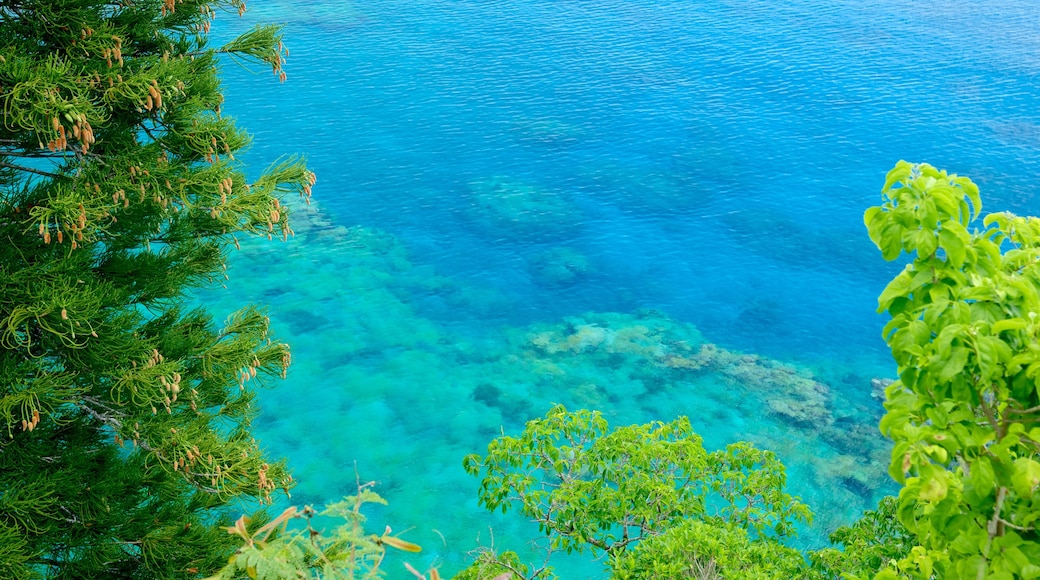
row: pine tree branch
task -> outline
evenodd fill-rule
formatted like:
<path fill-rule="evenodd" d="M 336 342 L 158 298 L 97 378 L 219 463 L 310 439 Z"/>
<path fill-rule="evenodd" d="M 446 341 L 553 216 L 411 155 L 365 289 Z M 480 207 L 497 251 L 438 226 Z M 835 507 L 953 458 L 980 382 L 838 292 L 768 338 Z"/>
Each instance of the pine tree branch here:
<path fill-rule="evenodd" d="M 0 150 L 0 157 L 11 157 L 34 158 L 43 158 L 68 157 L 64 152 L 50 152 L 36 151 L 32 152 L 11 150 Z"/>
<path fill-rule="evenodd" d="M 96 420 L 117 430 L 122 429 L 122 423 L 121 418 L 126 415 L 106 406 L 96 399 L 89 397 L 83 397 L 84 403 L 77 405 L 80 409 L 84 411 Z M 90 403 L 102 408 L 104 412 L 100 412 L 85 403 Z"/>
<path fill-rule="evenodd" d="M 47 177 L 58 179 L 68 179 L 70 177 L 59 174 L 44 171 L 9 163 L 7 162 L 0 161 L 0 167 L 5 167 L 21 171 L 23 171 Z"/>
<path fill-rule="evenodd" d="M 66 515 L 65 522 L 75 524 L 81 522 L 74 513 L 66 507 L 59 505 L 58 508 Z"/>

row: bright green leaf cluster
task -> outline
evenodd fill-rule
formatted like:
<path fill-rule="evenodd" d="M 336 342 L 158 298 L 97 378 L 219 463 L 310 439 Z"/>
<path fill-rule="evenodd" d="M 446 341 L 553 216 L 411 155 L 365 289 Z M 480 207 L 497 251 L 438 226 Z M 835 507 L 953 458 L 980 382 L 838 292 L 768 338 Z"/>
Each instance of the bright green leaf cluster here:
<path fill-rule="evenodd" d="M 842 578 L 846 580 L 868 580 L 880 571 L 901 560 L 910 554 L 916 543 L 916 539 L 897 518 L 898 500 L 890 496 L 882 499 L 876 510 L 869 511 L 851 525 L 839 528 L 830 535 L 829 540 L 841 548 L 825 548 L 809 554 L 815 572 L 825 578 Z"/>
<path fill-rule="evenodd" d="M 883 575 L 955 578 L 1040 578 L 1040 535 L 1037 528 L 1040 511 L 1040 335 L 1040 219 L 1001 213 L 985 216 L 981 229 L 969 229 L 982 211 L 978 187 L 968 179 L 925 166 L 900 162 L 886 177 L 882 205 L 866 210 L 865 221 L 870 237 L 888 261 L 908 253 L 913 261 L 882 291 L 878 308 L 892 316 L 883 333 L 897 362 L 900 379 L 887 389 L 887 412 L 880 429 L 895 442 L 889 473 L 902 485 L 898 516 L 920 543 L 894 570 Z"/>
<path fill-rule="evenodd" d="M 361 509 L 368 503 L 386 504 L 385 500 L 370 489 L 372 482 L 364 484 L 358 484 L 358 494 L 328 505 L 323 511 L 317 512 L 309 506 L 300 511 L 294 507 L 288 508 L 278 517 L 255 529 L 250 529 L 250 519 L 243 515 L 228 532 L 244 543 L 220 572 L 206 580 L 229 580 L 241 578 L 243 573 L 252 580 L 314 579 L 335 580 L 375 579 L 385 577 L 384 561 L 389 547 L 408 552 L 420 552 L 420 547 L 391 534 L 389 528 L 381 535 L 366 533 L 364 526 L 366 519 Z M 346 522 L 328 531 L 320 531 L 311 524 L 315 515 L 341 519 Z M 290 524 L 302 520 L 304 527 L 289 529 Z"/>
<path fill-rule="evenodd" d="M 661 534 L 643 541 L 632 550 L 620 554 L 610 561 L 611 577 L 618 580 L 637 580 L 680 579 L 685 578 L 703 580 L 739 578 L 743 580 L 788 580 L 796 578 L 808 578 L 811 574 L 801 553 L 774 540 L 752 540 L 746 529 L 731 523 L 707 522 L 699 520 L 687 520 Z"/>

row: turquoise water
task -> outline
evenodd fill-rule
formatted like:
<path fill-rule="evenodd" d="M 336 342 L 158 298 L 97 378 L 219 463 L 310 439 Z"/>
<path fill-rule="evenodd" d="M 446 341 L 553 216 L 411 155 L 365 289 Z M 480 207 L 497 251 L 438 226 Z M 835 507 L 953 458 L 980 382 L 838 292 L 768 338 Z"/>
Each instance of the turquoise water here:
<path fill-rule="evenodd" d="M 313 207 L 296 212 L 297 237 L 286 243 L 249 243 L 232 260 L 227 288 L 203 295 L 219 318 L 248 300 L 269 304 L 277 335 L 292 344 L 294 361 L 288 380 L 262 395 L 257 435 L 273 454 L 289 456 L 299 482 L 293 502 L 319 504 L 353 492 L 355 467 L 391 504 L 370 512 L 376 531 L 386 522 L 426 548 L 411 564 L 457 570 L 477 543 L 519 551 L 538 533 L 516 516 L 489 515 L 476 506 L 477 481 L 464 475 L 460 461 L 502 431 L 515 433 L 555 402 L 600 409 L 617 424 L 688 415 L 710 448 L 743 438 L 776 451 L 789 467 L 790 486 L 818 515 L 800 543 L 810 548 L 893 489 L 884 470 L 888 449 L 875 431 L 881 405 L 871 397 L 871 379 L 895 373 L 880 333 L 875 297 L 899 266 L 884 263 L 862 230 L 862 211 L 878 201 L 884 174 L 899 158 L 927 162 L 974 178 L 989 209 L 1035 213 L 1040 137 L 1040 24 L 1032 0 L 991 2 L 872 0 L 587 1 L 553 0 L 291 2 L 259 2 L 243 21 L 222 13 L 213 31 L 223 39 L 257 21 L 285 22 L 289 80 L 284 84 L 226 63 L 226 109 L 256 136 L 246 160 L 254 173 L 284 152 L 305 152 L 319 178 Z M 576 558 L 561 564 L 567 578 L 600 577 L 599 564 Z"/>

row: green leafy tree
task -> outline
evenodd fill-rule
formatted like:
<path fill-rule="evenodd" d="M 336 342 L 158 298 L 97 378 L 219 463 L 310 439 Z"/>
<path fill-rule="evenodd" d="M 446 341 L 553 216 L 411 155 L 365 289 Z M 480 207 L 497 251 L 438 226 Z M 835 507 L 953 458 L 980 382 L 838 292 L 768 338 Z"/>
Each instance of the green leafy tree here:
<path fill-rule="evenodd" d="M 315 579 L 334 580 L 369 580 L 385 577 L 384 562 L 388 547 L 407 552 L 421 552 L 421 547 L 391 534 L 391 530 L 388 526 L 382 535 L 366 533 L 364 526 L 366 519 L 360 508 L 369 503 L 386 504 L 385 500 L 370 489 L 374 482 L 362 484 L 358 481 L 358 494 L 329 505 L 320 513 L 308 506 L 301 510 L 291 506 L 279 516 L 254 530 L 250 529 L 251 519 L 242 515 L 228 531 L 242 544 L 223 569 L 206 580 L 230 580 L 242 577 L 242 573 L 254 580 Z M 312 520 L 317 515 L 346 520 L 330 532 L 324 532 L 314 527 Z M 290 530 L 288 525 L 296 520 L 305 520 L 305 527 Z M 409 565 L 405 565 L 416 577 L 425 580 L 424 576 Z M 431 573 L 431 580 L 439 580 L 439 574 L 435 568 Z"/>
<path fill-rule="evenodd" d="M 205 311 L 192 309 L 184 293 L 222 279 L 226 256 L 237 235 L 285 236 L 290 232 L 281 196 L 291 192 L 308 195 L 314 178 L 299 159 L 280 161 L 250 184 L 235 157 L 250 139 L 219 111 L 223 99 L 216 69 L 221 53 L 268 65 L 284 80 L 279 29 L 259 26 L 224 47 L 208 48 L 205 38 L 217 9 L 243 13 L 242 1 L 148 0 L 129 2 L 78 0 L 0 0 L 0 465 L 0 577 L 187 578 L 218 570 L 236 546 L 221 508 L 239 497 L 269 502 L 273 491 L 292 485 L 282 463 L 267 459 L 249 434 L 254 388 L 286 372 L 289 348 L 269 338 L 267 316 L 254 307 L 233 314 L 219 327 Z"/>
<path fill-rule="evenodd" d="M 710 567 L 724 562 L 728 570 L 754 562 L 739 562 L 741 553 L 728 554 L 724 560 L 709 548 L 687 543 L 690 538 L 704 536 L 706 528 L 690 524 L 695 521 L 719 530 L 720 546 L 737 547 L 753 541 L 766 542 L 788 556 L 776 540 L 795 534 L 795 525 L 812 517 L 807 507 L 785 492 L 786 472 L 774 455 L 745 443 L 732 444 L 724 450 L 708 452 L 686 418 L 611 429 L 600 413 L 583 410 L 571 412 L 557 405 L 543 418 L 529 421 L 520 437 L 501 436 L 490 443 L 486 456 L 469 455 L 463 463 L 468 473 L 482 477 L 478 501 L 490 510 L 515 508 L 538 524 L 548 539 L 545 563 L 529 572 L 514 568 L 515 576 L 528 578 L 552 576 L 548 563 L 553 551 L 591 551 L 598 555 L 606 554 L 620 577 L 633 578 L 656 553 L 662 561 L 678 549 L 685 554 L 683 561 Z M 625 557 L 626 549 L 652 541 L 657 550 Z M 804 567 L 804 561 L 798 556 L 796 568 Z"/>
<path fill-rule="evenodd" d="M 967 178 L 952 175 L 928 165 L 901 162 L 888 174 L 883 190 L 883 205 L 868 209 L 864 217 L 871 239 L 889 261 L 907 253 L 912 261 L 881 293 L 878 309 L 892 316 L 883 333 L 898 365 L 899 379 L 888 388 L 882 431 L 895 442 L 889 473 L 904 486 L 899 496 L 898 518 L 917 539 L 909 555 L 879 577 L 896 576 L 993 579 L 1040 578 L 1040 493 L 1040 219 L 1003 213 L 989 214 L 973 229 L 982 207 L 977 186 Z"/>
<path fill-rule="evenodd" d="M 881 500 L 876 510 L 867 511 L 862 517 L 851 525 L 842 527 L 830 534 L 829 540 L 838 547 L 829 547 L 808 553 L 815 573 L 825 578 L 838 578 L 864 580 L 872 578 L 880 571 L 908 556 L 916 544 L 916 537 L 907 530 L 899 520 L 896 513 L 899 505 L 897 498 L 889 496 Z"/>
<path fill-rule="evenodd" d="M 463 570 L 453 576 L 453 580 L 513 580 L 517 578 L 527 578 L 529 573 L 529 567 L 523 563 L 519 555 L 512 551 L 496 552 L 492 547 L 482 547 L 473 554 L 473 563 Z M 551 572 L 546 570 L 547 575 Z"/>
<path fill-rule="evenodd" d="M 689 519 L 665 530 L 662 534 L 650 537 L 611 560 L 612 578 L 619 580 L 693 579 L 702 580 L 740 579 L 745 580 L 778 580 L 805 579 L 813 576 L 800 552 L 773 539 L 765 538 L 752 539 L 744 528 L 731 522 L 708 521 Z"/>

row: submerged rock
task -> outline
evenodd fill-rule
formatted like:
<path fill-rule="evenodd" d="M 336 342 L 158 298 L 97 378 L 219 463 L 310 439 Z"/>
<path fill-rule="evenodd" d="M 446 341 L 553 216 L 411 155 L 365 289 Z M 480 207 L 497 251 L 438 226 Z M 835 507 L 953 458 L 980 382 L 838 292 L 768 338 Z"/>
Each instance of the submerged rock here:
<path fill-rule="evenodd" d="M 560 245 L 538 255 L 530 263 L 530 270 L 535 280 L 547 286 L 555 287 L 573 284 L 579 281 L 592 271 L 588 258 L 583 254 L 572 248 Z"/>
<path fill-rule="evenodd" d="M 875 378 L 871 380 L 871 398 L 880 402 L 884 402 L 886 396 L 885 392 L 888 386 L 889 386 L 895 381 L 891 379 Z"/>
<path fill-rule="evenodd" d="M 809 371 L 756 355 L 734 353 L 709 344 L 703 346 L 696 357 L 702 364 L 721 374 L 734 383 L 755 392 L 765 401 L 768 412 L 786 421 L 806 427 L 817 428 L 829 425 L 834 420 L 829 409 L 830 391 L 828 386 L 814 379 Z"/>
<path fill-rule="evenodd" d="M 675 171 L 654 165 L 641 166 L 609 162 L 579 167 L 580 178 L 599 200 L 611 202 L 625 211 L 646 215 L 664 215 L 673 216 L 684 213 L 697 212 L 716 201 L 716 192 L 721 188 L 715 177 L 696 176 L 684 171 Z"/>
<path fill-rule="evenodd" d="M 513 178 L 497 176 L 488 178 L 471 183 L 469 187 L 470 202 L 467 208 L 467 213 L 477 229 L 493 239 L 520 240 L 543 242 L 563 239 L 575 235 L 580 225 L 580 213 L 560 194 Z"/>

